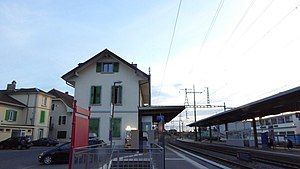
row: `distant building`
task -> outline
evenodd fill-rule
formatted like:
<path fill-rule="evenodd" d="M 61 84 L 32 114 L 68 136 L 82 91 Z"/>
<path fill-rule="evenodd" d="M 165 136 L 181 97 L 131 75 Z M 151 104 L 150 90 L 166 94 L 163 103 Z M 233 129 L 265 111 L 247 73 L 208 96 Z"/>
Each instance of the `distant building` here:
<path fill-rule="evenodd" d="M 49 137 L 58 139 L 59 140 L 65 142 L 65 141 L 69 141 L 71 137 L 72 117 L 72 110 L 74 97 L 70 95 L 66 92 L 65 93 L 55 89 L 51 89 L 48 93 L 56 97 L 52 99 L 52 103 L 50 115 L 49 130 Z"/>
<path fill-rule="evenodd" d="M 18 136 L 25 135 L 32 136 L 33 139 L 48 137 L 49 127 L 49 114 L 52 100 L 53 96 L 37 88 L 25 88 L 17 89 L 15 80 L 12 83 L 7 85 L 7 90 L 0 90 L 0 140 L 3 140 L 12 136 Z"/>

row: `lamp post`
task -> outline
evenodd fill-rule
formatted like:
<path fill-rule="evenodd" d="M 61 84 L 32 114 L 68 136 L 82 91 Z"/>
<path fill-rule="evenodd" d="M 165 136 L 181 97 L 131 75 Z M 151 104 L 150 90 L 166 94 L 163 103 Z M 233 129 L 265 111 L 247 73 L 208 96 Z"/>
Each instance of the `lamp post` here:
<path fill-rule="evenodd" d="M 116 95 L 115 90 L 116 84 L 120 84 L 123 82 L 121 81 L 115 81 L 113 84 L 112 93 L 111 108 L 111 116 L 110 123 L 109 136 L 110 144 L 112 148 L 112 138 L 113 124 L 112 122 L 114 117 L 114 113 L 115 99 L 115 93 Z"/>

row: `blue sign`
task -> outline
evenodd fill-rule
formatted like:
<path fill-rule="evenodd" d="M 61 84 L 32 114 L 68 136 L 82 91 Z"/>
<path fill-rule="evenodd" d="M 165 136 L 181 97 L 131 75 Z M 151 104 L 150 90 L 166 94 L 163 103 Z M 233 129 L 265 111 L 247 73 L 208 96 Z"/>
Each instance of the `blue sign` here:
<path fill-rule="evenodd" d="M 164 116 L 162 115 L 159 116 L 158 117 L 157 115 L 156 120 L 160 122 L 163 121 L 164 121 Z"/>

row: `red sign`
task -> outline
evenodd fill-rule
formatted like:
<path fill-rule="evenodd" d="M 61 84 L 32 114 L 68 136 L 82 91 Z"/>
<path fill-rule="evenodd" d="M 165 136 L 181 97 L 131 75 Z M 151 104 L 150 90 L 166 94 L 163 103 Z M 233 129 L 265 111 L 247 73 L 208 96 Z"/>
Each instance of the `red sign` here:
<path fill-rule="evenodd" d="M 88 146 L 89 125 L 90 112 L 90 108 L 89 106 L 88 110 L 80 107 L 76 105 L 76 99 L 73 104 L 72 124 L 71 146 L 71 152 L 69 158 L 69 169 L 73 168 L 72 167 L 72 155 L 73 149 L 79 147 Z"/>

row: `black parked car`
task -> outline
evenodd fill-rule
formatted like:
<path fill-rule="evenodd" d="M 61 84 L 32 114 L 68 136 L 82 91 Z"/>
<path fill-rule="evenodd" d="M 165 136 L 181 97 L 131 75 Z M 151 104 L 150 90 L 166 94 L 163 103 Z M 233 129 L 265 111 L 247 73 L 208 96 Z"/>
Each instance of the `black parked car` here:
<path fill-rule="evenodd" d="M 28 149 L 29 148 L 32 146 L 31 139 L 30 137 L 26 136 L 21 136 L 19 137 L 12 137 L 0 142 L 0 149 L 11 148 L 23 149 L 24 148 Z"/>
<path fill-rule="evenodd" d="M 54 163 L 68 163 L 69 159 L 69 155 L 71 148 L 71 143 L 69 142 L 67 143 L 65 143 L 59 146 L 49 150 L 42 153 L 38 156 L 38 159 L 40 163 L 43 163 L 47 165 Z M 89 139 L 89 145 L 94 145 L 94 146 L 90 146 L 91 148 L 95 148 L 95 143 L 96 144 L 106 145 L 105 144 L 103 140 L 96 140 L 98 139 L 91 141 Z M 96 146 L 97 148 L 97 145 Z"/>
<path fill-rule="evenodd" d="M 32 141 L 33 146 L 55 146 L 60 143 L 56 140 L 51 138 L 40 138 L 40 139 Z"/>
<path fill-rule="evenodd" d="M 39 162 L 43 163 L 47 165 L 54 163 L 68 163 L 69 155 L 71 147 L 71 143 L 69 142 L 67 143 L 65 143 L 57 147 L 44 152 L 39 155 L 38 158 Z"/>

